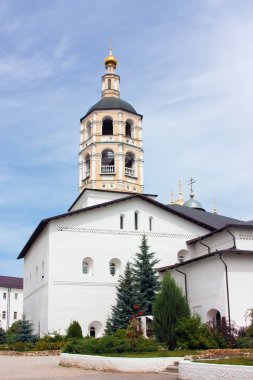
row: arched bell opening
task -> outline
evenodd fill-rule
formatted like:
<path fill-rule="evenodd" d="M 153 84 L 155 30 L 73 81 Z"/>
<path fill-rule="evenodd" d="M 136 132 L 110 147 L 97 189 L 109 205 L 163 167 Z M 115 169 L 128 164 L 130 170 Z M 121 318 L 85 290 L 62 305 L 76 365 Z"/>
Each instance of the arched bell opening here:
<path fill-rule="evenodd" d="M 114 152 L 111 150 L 107 149 L 102 152 L 101 163 L 101 174 L 114 174 L 115 172 L 115 167 Z"/>
<path fill-rule="evenodd" d="M 111 117 L 108 116 L 104 118 L 102 124 L 102 135 L 113 135 L 113 121 Z"/>
<path fill-rule="evenodd" d="M 125 156 L 125 175 L 128 176 L 134 177 L 135 175 L 135 157 L 133 153 L 131 152 L 127 152 Z"/>

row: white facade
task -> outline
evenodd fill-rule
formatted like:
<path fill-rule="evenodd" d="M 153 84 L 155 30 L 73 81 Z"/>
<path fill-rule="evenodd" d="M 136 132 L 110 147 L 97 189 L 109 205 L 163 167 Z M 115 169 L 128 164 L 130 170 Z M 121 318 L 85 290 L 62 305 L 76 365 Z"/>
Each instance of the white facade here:
<path fill-rule="evenodd" d="M 21 286 L 22 280 L 21 278 L 17 278 L 2 276 L 0 276 L 0 327 L 6 330 L 16 321 L 22 318 L 23 310 L 23 290 Z"/>
<path fill-rule="evenodd" d="M 244 326 L 248 323 L 245 319 L 245 314 L 248 309 L 252 308 L 253 290 L 253 242 L 253 227 L 248 227 L 245 225 L 232 226 L 197 240 L 196 242 L 189 242 L 185 261 L 169 268 L 173 276 L 180 285 L 184 291 L 187 289 L 188 297 L 188 301 L 192 311 L 198 313 L 204 322 L 216 319 L 217 311 L 222 316 L 239 326 Z M 186 287 L 185 284 L 185 275 L 186 277 Z"/>
<path fill-rule="evenodd" d="M 146 233 L 151 250 L 154 250 L 159 261 L 159 266 L 163 266 L 169 263 L 175 263 L 177 259 L 177 252 L 186 248 L 186 241 L 209 231 L 175 215 L 160 207 L 158 202 L 150 201 L 146 197 L 131 196 L 113 203 L 104 203 L 95 208 L 77 211 L 73 214 L 51 220 L 47 224 L 25 256 L 24 312 L 28 319 L 32 320 L 35 328 L 42 334 L 55 330 L 60 330 L 63 334 L 72 320 L 78 320 L 85 335 L 89 333 L 91 327 L 95 327 L 97 336 L 101 335 L 112 306 L 115 302 L 115 288 L 117 284 L 118 277 L 123 271 L 127 261 L 132 260 L 141 243 L 142 235 Z M 115 263 L 116 272 L 114 276 L 110 274 L 110 263 Z M 88 273 L 83 273 L 83 262 L 88 263 Z M 135 215 L 138 211 L 138 229 L 135 229 Z M 120 216 L 124 216 L 124 227 L 120 229 Z M 152 216 L 152 232 L 150 227 L 149 220 Z M 42 265 L 44 261 L 44 275 L 42 275 Z"/>

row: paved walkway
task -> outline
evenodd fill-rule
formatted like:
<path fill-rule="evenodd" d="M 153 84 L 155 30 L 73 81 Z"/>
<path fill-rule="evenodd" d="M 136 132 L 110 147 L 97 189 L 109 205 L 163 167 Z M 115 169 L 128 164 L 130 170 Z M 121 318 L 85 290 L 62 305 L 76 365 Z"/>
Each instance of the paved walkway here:
<path fill-rule="evenodd" d="M 110 373 L 90 371 L 74 368 L 58 367 L 59 357 L 50 356 L 48 357 L 39 356 L 27 357 L 5 356 L 0 356 L 0 380 L 37 380 L 35 379 L 44 380 L 81 380 L 79 379 L 86 380 L 174 380 L 178 379 L 177 375 L 157 374 L 134 374 Z"/>

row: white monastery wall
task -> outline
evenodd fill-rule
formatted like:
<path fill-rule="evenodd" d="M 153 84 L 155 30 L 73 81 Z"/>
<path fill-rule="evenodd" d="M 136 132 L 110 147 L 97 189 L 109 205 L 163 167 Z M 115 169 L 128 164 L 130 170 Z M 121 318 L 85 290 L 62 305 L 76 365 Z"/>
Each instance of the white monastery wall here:
<path fill-rule="evenodd" d="M 25 257 L 24 264 L 24 313 L 27 319 L 32 320 L 35 333 L 42 333 L 48 331 L 48 294 L 49 272 L 49 229 L 47 226 L 44 230 L 33 244 Z"/>
<path fill-rule="evenodd" d="M 96 209 L 50 221 L 50 250 L 49 321 L 48 330 L 59 329 L 64 332 L 71 320 L 78 320 L 86 334 L 90 325 L 94 322 L 98 335 L 104 325 L 115 299 L 115 288 L 117 284 L 119 274 L 123 273 L 127 261 L 132 259 L 139 248 L 143 233 L 146 233 L 151 251 L 156 252 L 156 256 L 160 261 L 159 266 L 171 264 L 176 262 L 178 249 L 186 248 L 185 239 L 195 237 L 206 231 L 202 228 L 197 226 L 140 199 L 132 199 L 106 207 L 102 206 Z M 138 231 L 134 229 L 134 211 L 139 211 L 138 217 L 139 221 Z M 82 270 L 83 259 L 89 263 L 89 274 L 84 274 Z M 110 273 L 110 262 L 114 262 L 116 266 L 116 273 L 113 277 Z M 124 229 L 120 230 L 120 215 L 124 215 Z M 153 230 L 149 231 L 149 216 L 153 217 Z M 46 250 L 42 245 L 41 249 Z"/>
<path fill-rule="evenodd" d="M 247 250 L 253 250 L 253 236 L 252 229 L 238 229 L 234 231 L 234 232 L 236 239 L 236 245 L 238 249 Z"/>
<path fill-rule="evenodd" d="M 218 233 L 216 233 L 212 235 L 201 240 L 201 242 L 197 241 L 197 242 L 193 244 L 189 244 L 191 254 L 191 258 L 199 257 L 208 253 L 208 247 L 210 248 L 210 252 L 213 252 L 223 250 L 230 248 L 232 248 L 234 244 L 233 237 L 225 230 Z"/>
<path fill-rule="evenodd" d="M 22 318 L 23 310 L 23 289 L 15 288 L 0 287 L 0 327 L 6 330 L 17 320 Z"/>
<path fill-rule="evenodd" d="M 228 278 L 229 288 L 230 302 L 231 320 L 236 322 L 237 326 L 245 326 L 245 317 L 244 317 L 246 310 L 253 307 L 253 275 L 252 277 L 253 269 L 253 256 L 250 254 L 243 254 L 239 255 L 235 255 L 225 256 L 224 260 L 227 264 L 228 270 Z"/>
<path fill-rule="evenodd" d="M 209 319 L 207 314 L 210 310 L 215 309 L 221 312 L 221 316 L 227 316 L 227 308 L 225 288 L 225 283 L 224 266 L 217 255 L 207 259 L 183 266 L 177 268 L 181 271 L 186 273 L 187 277 L 188 300 L 191 311 L 200 315 L 203 322 L 207 322 Z M 185 294 L 184 278 L 185 277 L 174 269 L 170 272 Z"/>

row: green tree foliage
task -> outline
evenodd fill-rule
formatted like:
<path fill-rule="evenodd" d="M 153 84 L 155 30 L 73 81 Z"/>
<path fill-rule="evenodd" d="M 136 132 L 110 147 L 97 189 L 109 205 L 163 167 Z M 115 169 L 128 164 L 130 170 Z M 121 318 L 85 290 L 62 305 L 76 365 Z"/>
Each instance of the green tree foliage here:
<path fill-rule="evenodd" d="M 134 261 L 133 270 L 135 281 L 136 298 L 135 301 L 140 307 L 140 311 L 145 315 L 152 314 L 152 305 L 154 301 L 156 294 L 160 287 L 160 285 L 157 272 L 155 270 L 155 265 L 160 261 L 154 258 L 155 253 L 149 251 L 149 247 L 147 243 L 146 235 L 143 235 L 141 244 L 140 248 L 140 252 L 136 253 L 136 256 Z"/>
<path fill-rule="evenodd" d="M 76 321 L 72 321 L 74 322 L 71 322 L 67 330 L 67 338 L 83 338 L 82 330 L 80 324 Z"/>
<path fill-rule="evenodd" d="M 33 343 L 34 342 L 38 339 L 37 335 L 34 335 L 33 332 L 33 326 L 31 322 L 25 319 L 25 317 L 23 314 L 22 320 L 18 321 L 18 322 L 15 326 L 14 325 L 15 329 L 13 328 L 15 332 L 13 334 L 13 338 L 12 338 L 14 343 L 19 342 L 29 342 Z M 15 330 L 16 328 L 16 332 Z"/>
<path fill-rule="evenodd" d="M 202 323 L 199 315 L 195 314 L 191 316 L 182 318 L 178 321 L 177 326 L 175 330 L 176 334 L 176 347 L 183 349 L 207 349 L 216 348 L 219 346 L 214 339 L 210 330 L 207 324 Z"/>
<path fill-rule="evenodd" d="M 6 343 L 7 339 L 6 333 L 4 329 L 0 327 L 0 344 Z"/>
<path fill-rule="evenodd" d="M 133 310 L 133 306 L 135 302 L 135 292 L 134 279 L 131 266 L 129 262 L 127 262 L 125 270 L 123 275 L 119 277 L 119 282 L 117 287 L 116 300 L 116 304 L 112 308 L 112 314 L 107 323 L 107 327 L 106 331 L 110 332 L 114 332 L 119 329 L 125 329 L 127 328 L 132 315 Z"/>
<path fill-rule="evenodd" d="M 184 317 L 189 317 L 190 315 L 189 307 L 187 303 L 186 299 L 181 290 L 177 285 L 175 281 L 167 271 L 164 277 L 162 282 L 161 291 L 157 295 L 154 302 L 153 307 L 154 322 L 153 324 L 154 332 L 158 340 L 163 343 L 167 344 L 170 349 L 174 349 L 176 345 L 176 327 L 179 320 Z"/>

